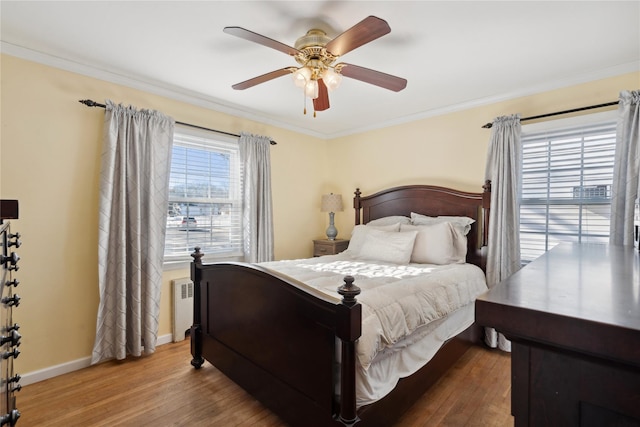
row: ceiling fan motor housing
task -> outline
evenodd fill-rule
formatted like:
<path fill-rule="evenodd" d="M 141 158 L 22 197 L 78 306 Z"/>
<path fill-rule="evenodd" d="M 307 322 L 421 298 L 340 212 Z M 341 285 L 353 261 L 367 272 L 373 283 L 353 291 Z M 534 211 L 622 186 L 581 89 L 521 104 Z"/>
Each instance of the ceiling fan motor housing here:
<path fill-rule="evenodd" d="M 294 56 L 296 60 L 301 66 L 309 66 L 315 70 L 315 74 L 320 74 L 322 70 L 327 68 L 338 58 L 325 50 L 324 46 L 332 40 L 324 31 L 317 29 L 313 29 L 308 31 L 306 35 L 298 38 L 294 46 L 301 53 Z"/>
<path fill-rule="evenodd" d="M 321 48 L 331 41 L 331 38 L 327 36 L 325 32 L 321 30 L 317 29 L 311 29 L 303 36 L 297 39 L 294 46 L 297 50 L 302 50 L 309 47 L 319 47 Z"/>

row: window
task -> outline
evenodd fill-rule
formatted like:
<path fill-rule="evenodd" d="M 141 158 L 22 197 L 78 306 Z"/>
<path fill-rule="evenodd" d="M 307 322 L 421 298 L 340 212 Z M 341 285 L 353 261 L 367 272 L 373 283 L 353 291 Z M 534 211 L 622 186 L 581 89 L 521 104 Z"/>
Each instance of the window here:
<path fill-rule="evenodd" d="M 521 262 L 528 263 L 561 242 L 578 242 L 607 243 L 609 236 L 611 197 L 616 134 L 616 122 L 610 118 L 611 114 L 600 115 L 589 115 L 589 122 L 570 126 L 571 120 L 559 121 L 566 123 L 559 128 L 535 131 L 535 126 L 523 126 L 522 141 L 522 173 L 520 209 Z"/>
<path fill-rule="evenodd" d="M 167 211 L 167 223 L 165 243 L 165 263 L 169 262 L 191 260 L 189 256 L 197 245 L 207 255 L 219 257 L 233 257 L 242 255 L 242 235 L 241 170 L 237 140 L 225 138 L 211 132 L 175 127 L 169 186 L 169 201 Z"/>

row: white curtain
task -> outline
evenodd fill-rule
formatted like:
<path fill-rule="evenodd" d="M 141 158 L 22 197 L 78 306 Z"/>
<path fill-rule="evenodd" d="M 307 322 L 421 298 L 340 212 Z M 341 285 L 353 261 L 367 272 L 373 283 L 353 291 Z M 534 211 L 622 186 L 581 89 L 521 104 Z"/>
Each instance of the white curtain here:
<path fill-rule="evenodd" d="M 520 247 L 519 208 L 518 195 L 521 177 L 521 133 L 520 116 L 516 115 L 497 117 L 493 122 L 491 137 L 488 150 L 485 179 L 491 180 L 492 186 L 487 259 L 487 283 L 491 288 L 521 268 Z M 485 329 L 485 341 L 491 347 L 497 347 L 505 351 L 510 351 L 512 345 L 503 335 L 496 332 L 489 324 Z"/>
<path fill-rule="evenodd" d="M 241 133 L 239 140 L 240 154 L 243 167 L 243 203 L 244 253 L 245 261 L 250 263 L 272 261 L 274 256 L 273 220 L 272 211 L 270 154 L 270 138 L 263 136 L 258 136 L 245 133 Z"/>
<path fill-rule="evenodd" d="M 612 190 L 610 234 L 610 243 L 616 245 L 634 246 L 634 209 L 640 184 L 640 90 L 634 91 L 622 91 L 619 96 L 618 117 L 616 140 L 616 149 Z"/>
<path fill-rule="evenodd" d="M 100 302 L 97 319 L 96 335 L 92 357 L 92 364 L 113 358 L 123 359 L 128 355 L 140 356 L 143 351 L 148 354 L 155 350 L 157 336 L 168 197 L 168 182 L 173 138 L 174 120 L 156 111 L 138 110 L 106 101 L 104 140 L 100 180 L 98 265 Z"/>

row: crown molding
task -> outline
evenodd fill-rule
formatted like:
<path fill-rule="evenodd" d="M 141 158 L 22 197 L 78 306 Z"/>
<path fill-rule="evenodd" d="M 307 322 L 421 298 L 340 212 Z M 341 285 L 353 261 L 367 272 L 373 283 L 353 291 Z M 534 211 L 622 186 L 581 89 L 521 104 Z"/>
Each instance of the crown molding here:
<path fill-rule="evenodd" d="M 497 95 L 426 111 L 407 116 L 394 120 L 378 124 L 374 126 L 360 128 L 351 130 L 346 133 L 339 133 L 328 135 L 327 138 L 331 139 L 370 131 L 420 120 L 470 109 L 480 107 L 527 96 L 598 80 L 634 72 L 640 71 L 640 60 L 602 69 L 588 72 L 575 76 L 549 82 L 539 85 L 527 87 L 522 89 Z"/>
<path fill-rule="evenodd" d="M 168 85 L 155 81 L 150 81 L 137 77 L 124 75 L 104 70 L 88 65 L 17 46 L 3 41 L 0 46 L 2 53 L 56 68 L 139 90 L 215 111 L 307 135 L 320 139 L 327 140 L 380 129 L 492 104 L 601 79 L 633 72 L 640 71 L 640 60 L 603 69 L 590 71 L 582 74 L 544 83 L 497 95 L 451 105 L 418 113 L 392 120 L 380 122 L 375 125 L 351 129 L 347 131 L 331 134 L 323 134 L 275 120 L 259 113 L 242 109 L 213 98 L 181 88 Z"/>
<path fill-rule="evenodd" d="M 101 69 L 82 63 L 54 56 L 15 45 L 2 41 L 0 45 L 0 51 L 5 54 L 44 65 L 135 89 L 193 105 L 268 125 L 273 126 L 325 140 L 327 136 L 307 129 L 290 125 L 251 111 L 244 110 L 211 97 L 181 88 L 154 81 L 146 80 L 139 77 L 124 75 Z"/>

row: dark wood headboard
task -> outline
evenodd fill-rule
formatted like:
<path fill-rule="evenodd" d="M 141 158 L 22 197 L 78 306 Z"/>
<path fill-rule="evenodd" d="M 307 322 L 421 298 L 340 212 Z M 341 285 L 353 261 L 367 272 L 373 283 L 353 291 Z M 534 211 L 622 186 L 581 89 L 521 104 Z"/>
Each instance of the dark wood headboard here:
<path fill-rule="evenodd" d="M 487 180 L 482 187 L 484 191 L 480 193 L 471 193 L 443 187 L 426 185 L 410 185 L 391 188 L 368 196 L 362 196 L 360 190 L 356 189 L 354 198 L 355 224 L 365 224 L 372 220 L 388 216 L 400 215 L 409 217 L 412 212 L 430 216 L 466 216 L 475 220 L 467 237 L 468 243 L 467 262 L 478 265 L 484 269 L 486 264 L 486 252 L 482 248 L 487 245 L 491 194 L 491 182 Z"/>

